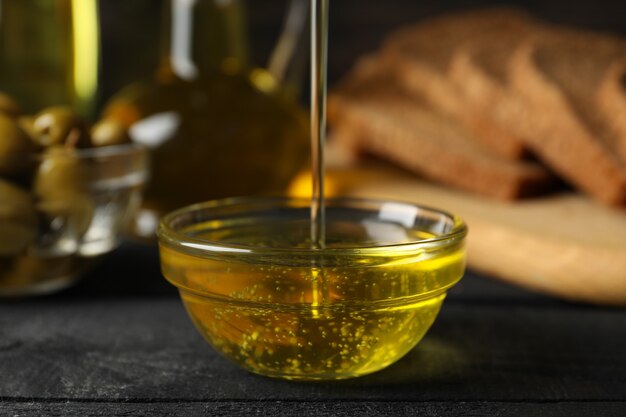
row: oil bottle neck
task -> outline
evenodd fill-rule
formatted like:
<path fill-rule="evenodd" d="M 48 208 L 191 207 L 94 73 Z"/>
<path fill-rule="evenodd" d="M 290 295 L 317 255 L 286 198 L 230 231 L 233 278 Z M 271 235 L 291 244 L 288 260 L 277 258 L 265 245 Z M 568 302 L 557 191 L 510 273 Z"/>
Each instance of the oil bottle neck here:
<path fill-rule="evenodd" d="M 165 0 L 165 27 L 160 76 L 191 81 L 218 71 L 234 72 L 248 66 L 248 48 L 246 36 L 246 25 L 242 0 Z"/>

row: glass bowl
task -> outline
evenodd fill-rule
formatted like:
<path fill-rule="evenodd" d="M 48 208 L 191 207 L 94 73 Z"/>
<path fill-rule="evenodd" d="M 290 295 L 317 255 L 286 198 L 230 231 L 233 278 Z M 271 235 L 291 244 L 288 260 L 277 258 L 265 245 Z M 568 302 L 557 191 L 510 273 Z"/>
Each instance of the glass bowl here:
<path fill-rule="evenodd" d="M 196 328 L 218 352 L 250 371 L 267 376 L 298 380 L 328 380 L 350 378 L 377 371 L 397 361 L 417 344 L 435 320 L 448 289 L 463 276 L 465 263 L 464 239 L 467 228 L 459 218 L 440 211 L 405 203 L 354 199 L 332 199 L 326 203 L 326 246 L 321 249 L 312 249 L 310 239 L 310 200 L 282 198 L 239 198 L 194 205 L 164 216 L 158 232 L 163 275 L 179 289 L 184 304 Z"/>
<path fill-rule="evenodd" d="M 79 150 L 56 148 L 43 153 L 0 158 L 0 297 L 29 296 L 57 291 L 73 283 L 96 259 L 112 250 L 118 245 L 121 233 L 140 203 L 141 189 L 147 177 L 147 153 L 143 147 L 134 145 L 123 145 Z"/>

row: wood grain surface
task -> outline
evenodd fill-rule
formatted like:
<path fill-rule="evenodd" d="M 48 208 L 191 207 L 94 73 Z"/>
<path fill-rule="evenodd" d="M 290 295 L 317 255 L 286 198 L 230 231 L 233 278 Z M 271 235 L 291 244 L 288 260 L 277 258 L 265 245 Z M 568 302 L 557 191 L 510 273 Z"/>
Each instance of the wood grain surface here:
<path fill-rule="evenodd" d="M 467 222 L 470 230 L 467 241 L 469 266 L 474 269 L 524 287 L 570 300 L 612 305 L 626 305 L 626 211 L 606 208 L 579 194 L 563 193 L 512 203 L 504 203 L 472 195 L 423 181 L 416 176 L 380 163 L 366 163 L 355 166 L 328 170 L 330 194 L 407 201 L 435 207 L 457 214 Z"/>
<path fill-rule="evenodd" d="M 199 402 L 156 402 L 150 403 L 116 402 L 86 403 L 66 401 L 54 401 L 52 402 L 27 402 L 15 404 L 0 404 L 0 414 L 17 415 L 21 417 L 38 416 L 80 416 L 99 417 L 124 416 L 163 417 L 176 415 L 183 416 L 229 416 L 238 415 L 249 416 L 253 415 L 283 417 L 290 417 L 298 415 L 307 415 L 324 417 L 381 416 L 444 416 L 451 417 L 482 416 L 557 416 L 570 417 L 609 416 L 622 417 L 624 406 L 623 402 L 600 402 L 596 403 L 562 402 L 556 403 L 463 401 L 459 402 L 431 402 L 419 403 L 406 401 L 386 403 L 371 401 L 354 402 L 350 401 L 311 401 L 305 402 L 283 401 L 229 401 L 209 403 Z"/>

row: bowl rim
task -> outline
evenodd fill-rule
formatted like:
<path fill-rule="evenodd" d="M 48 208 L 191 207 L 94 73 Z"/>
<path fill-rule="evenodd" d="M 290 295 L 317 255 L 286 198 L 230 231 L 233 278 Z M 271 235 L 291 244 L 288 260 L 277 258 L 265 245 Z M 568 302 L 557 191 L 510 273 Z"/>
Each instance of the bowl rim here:
<path fill-rule="evenodd" d="M 381 199 L 350 197 L 338 197 L 325 199 L 327 205 L 348 204 L 373 204 L 394 203 L 411 206 L 416 208 L 447 217 L 453 224 L 452 229 L 446 233 L 430 238 L 406 242 L 319 248 L 314 247 L 306 248 L 269 247 L 255 246 L 233 243 L 226 243 L 191 237 L 174 229 L 172 222 L 181 217 L 202 211 L 230 206 L 264 202 L 278 205 L 293 202 L 310 204 L 311 199 L 305 198 L 282 196 L 246 196 L 221 199 L 198 203 L 181 208 L 167 214 L 161 219 L 157 232 L 159 243 L 166 245 L 173 249 L 183 248 L 184 253 L 194 253 L 198 255 L 233 254 L 240 256 L 265 256 L 290 254 L 299 255 L 345 255 L 361 257 L 371 255 L 379 255 L 392 249 L 397 253 L 402 250 L 410 253 L 427 248 L 443 248 L 459 242 L 467 235 L 468 229 L 466 223 L 458 216 L 443 210 L 420 204 L 393 199 Z"/>

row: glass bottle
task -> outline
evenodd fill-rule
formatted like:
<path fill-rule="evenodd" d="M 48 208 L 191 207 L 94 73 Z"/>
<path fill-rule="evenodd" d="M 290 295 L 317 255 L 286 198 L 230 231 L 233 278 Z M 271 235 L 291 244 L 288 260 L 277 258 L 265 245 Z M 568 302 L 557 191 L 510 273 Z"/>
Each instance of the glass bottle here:
<path fill-rule="evenodd" d="M 70 105 L 84 117 L 93 117 L 97 101 L 100 51 L 99 36 L 98 0 L 0 0 L 0 89 L 16 98 L 27 113 L 34 113 L 45 107 L 55 105 Z"/>
<path fill-rule="evenodd" d="M 152 164 L 151 179 L 145 194 L 145 208 L 156 217 L 178 207 L 206 200 L 242 195 L 282 192 L 289 182 L 308 160 L 308 121 L 294 96 L 269 71 L 249 65 L 243 5 L 239 0 L 168 0 L 165 5 L 166 30 L 162 42 L 162 58 L 153 80 L 128 86 L 108 102 L 104 116 L 121 122 L 128 128 L 131 138 L 151 148 Z M 147 234 L 153 225 L 148 219 L 145 224 L 139 226 L 138 234 Z"/>

